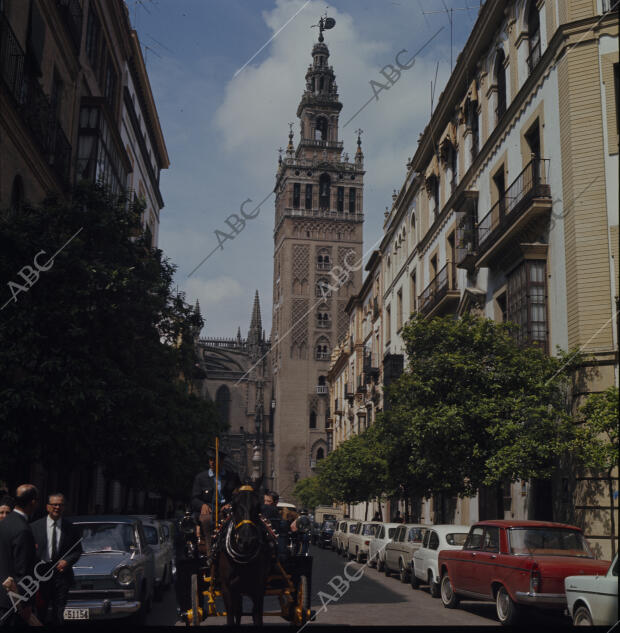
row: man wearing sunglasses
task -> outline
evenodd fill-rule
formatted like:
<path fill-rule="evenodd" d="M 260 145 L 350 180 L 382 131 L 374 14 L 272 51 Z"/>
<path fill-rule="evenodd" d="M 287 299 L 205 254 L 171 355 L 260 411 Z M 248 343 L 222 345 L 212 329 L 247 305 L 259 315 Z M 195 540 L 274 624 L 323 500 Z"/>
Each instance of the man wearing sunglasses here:
<path fill-rule="evenodd" d="M 38 609 L 40 618 L 43 623 L 59 625 L 63 623 L 63 613 L 67 602 L 69 590 L 74 581 L 73 566 L 79 558 L 82 552 L 80 537 L 72 523 L 63 517 L 65 509 L 65 496 L 60 493 L 54 493 L 48 497 L 47 509 L 47 516 L 33 523 L 32 527 L 37 549 L 37 559 L 48 564 L 40 567 L 42 572 L 48 571 L 50 567 L 54 567 L 54 572 L 50 579 L 42 584 L 39 591 Z M 52 610 L 51 618 L 46 617 L 50 605 Z"/>

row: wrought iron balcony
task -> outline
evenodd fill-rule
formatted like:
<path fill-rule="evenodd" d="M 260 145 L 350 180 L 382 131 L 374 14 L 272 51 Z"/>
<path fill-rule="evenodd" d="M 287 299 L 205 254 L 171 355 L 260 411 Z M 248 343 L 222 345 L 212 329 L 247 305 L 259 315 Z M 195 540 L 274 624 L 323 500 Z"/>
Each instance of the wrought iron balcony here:
<path fill-rule="evenodd" d="M 462 268 L 472 271 L 475 265 L 477 253 L 477 235 L 476 224 L 478 192 L 473 190 L 464 190 L 460 196 L 455 205 L 457 221 L 456 234 L 456 259 L 455 263 L 458 268 Z"/>
<path fill-rule="evenodd" d="M 361 374 L 357 376 L 357 393 L 365 393 L 366 391 L 366 385 L 365 378 L 364 374 Z"/>
<path fill-rule="evenodd" d="M 326 395 L 328 392 L 328 387 L 325 385 L 317 385 L 316 388 L 316 393 L 320 395 Z"/>
<path fill-rule="evenodd" d="M 379 377 L 379 359 L 376 354 L 369 353 L 364 354 L 363 364 L 364 372 L 367 376 L 372 377 Z"/>
<path fill-rule="evenodd" d="M 433 316 L 446 313 L 451 308 L 455 308 L 460 297 L 456 282 L 456 267 L 453 262 L 448 262 L 437 274 L 425 289 L 419 296 L 419 311 L 425 316 Z"/>
<path fill-rule="evenodd" d="M 326 271 L 327 271 L 331 270 L 332 266 L 331 262 L 327 261 L 329 262 L 317 262 L 317 270 Z"/>
<path fill-rule="evenodd" d="M 332 321 L 328 320 L 319 319 L 318 321 L 317 319 L 317 328 L 324 329 L 329 329 L 331 326 L 331 322 Z"/>
<path fill-rule="evenodd" d="M 81 5 L 79 0 L 56 0 L 56 4 L 78 53 L 80 49 L 82 33 L 83 13 Z"/>
<path fill-rule="evenodd" d="M 46 161 L 53 168 L 65 188 L 69 183 L 71 146 L 61 127 L 49 98 L 44 93 L 37 79 L 25 73 L 25 55 L 4 13 L 0 13 L 0 74 L 3 82 L 14 100 L 23 121 L 39 147 Z"/>
<path fill-rule="evenodd" d="M 315 355 L 315 359 L 321 361 L 325 361 L 330 359 L 330 353 L 328 352 L 316 352 Z"/>
<path fill-rule="evenodd" d="M 379 309 L 378 298 L 374 297 L 372 301 L 372 313 L 373 319 L 377 319 L 379 317 L 380 313 Z"/>
<path fill-rule="evenodd" d="M 478 258 L 476 265 L 480 267 L 486 266 L 515 239 L 522 240 L 535 239 L 540 229 L 540 220 L 550 212 L 552 206 L 550 187 L 547 183 L 549 159 L 533 158 L 508 188 L 503 196 L 479 222 L 477 226 L 477 240 Z"/>

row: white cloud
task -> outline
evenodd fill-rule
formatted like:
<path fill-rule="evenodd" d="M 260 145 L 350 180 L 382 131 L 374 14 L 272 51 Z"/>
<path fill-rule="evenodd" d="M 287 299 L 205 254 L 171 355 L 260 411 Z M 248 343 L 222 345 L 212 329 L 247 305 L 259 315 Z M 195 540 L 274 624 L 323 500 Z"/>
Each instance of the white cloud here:
<path fill-rule="evenodd" d="M 231 277 L 222 276 L 213 279 L 205 280 L 198 278 L 191 278 L 186 281 L 183 288 L 189 297 L 196 298 L 200 301 L 201 306 L 206 307 L 216 306 L 232 299 L 237 299 L 243 296 L 243 288 L 237 280 Z"/>

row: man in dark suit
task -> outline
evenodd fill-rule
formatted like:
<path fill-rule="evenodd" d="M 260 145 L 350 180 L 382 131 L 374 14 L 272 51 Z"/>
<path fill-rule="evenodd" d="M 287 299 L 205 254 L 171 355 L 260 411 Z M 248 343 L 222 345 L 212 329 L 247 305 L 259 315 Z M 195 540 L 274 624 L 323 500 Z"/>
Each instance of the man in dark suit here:
<path fill-rule="evenodd" d="M 63 623 L 63 614 L 68 598 L 68 592 L 74 580 L 73 567 L 82 553 L 82 549 L 80 535 L 71 522 L 63 517 L 65 506 L 65 496 L 61 493 L 54 493 L 48 497 L 47 509 L 47 516 L 33 523 L 32 528 L 36 544 L 38 560 L 46 564 L 41 566 L 45 572 L 54 569 L 50 579 L 41 584 L 40 591 L 39 618 L 44 623 L 59 625 Z M 47 612 L 50 605 L 52 609 L 51 620 L 47 621 Z"/>
<path fill-rule="evenodd" d="M 27 621 L 30 617 L 31 611 L 32 596 L 36 588 L 36 580 L 34 576 L 34 569 L 36 558 L 35 541 L 28 521 L 36 509 L 38 498 L 38 490 L 33 484 L 24 484 L 17 488 L 14 510 L 0 523 L 0 584 L 4 582 L 8 577 L 12 577 L 17 584 L 22 583 L 17 592 L 22 598 L 12 598 L 4 588 L 0 587 L 0 626 L 18 623 L 20 617 Z"/>

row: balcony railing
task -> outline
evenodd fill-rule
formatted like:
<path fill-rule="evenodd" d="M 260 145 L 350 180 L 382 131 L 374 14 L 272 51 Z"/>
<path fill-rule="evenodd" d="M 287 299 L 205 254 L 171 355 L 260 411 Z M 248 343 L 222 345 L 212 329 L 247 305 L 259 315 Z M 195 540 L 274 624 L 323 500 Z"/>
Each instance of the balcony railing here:
<path fill-rule="evenodd" d="M 379 359 L 376 354 L 366 353 L 363 360 L 363 370 L 366 375 L 376 377 L 379 375 Z"/>
<path fill-rule="evenodd" d="M 357 221 L 363 220 L 363 213 L 340 213 L 335 210 L 317 209 L 304 209 L 286 208 L 284 211 L 285 215 L 288 215 L 296 217 L 308 217 L 327 218 L 340 220 Z"/>
<path fill-rule="evenodd" d="M 328 352 L 316 352 L 315 355 L 315 359 L 321 361 L 329 360 L 330 358 L 330 353 Z"/>
<path fill-rule="evenodd" d="M 430 314 L 449 293 L 456 290 L 456 268 L 453 262 L 448 262 L 436 275 L 429 284 L 419 296 L 419 310 L 422 314 L 426 315 Z"/>
<path fill-rule="evenodd" d="M 328 392 L 328 387 L 325 385 L 317 385 L 316 388 L 316 393 L 320 395 L 326 395 Z"/>
<path fill-rule="evenodd" d="M 508 188 L 503 196 L 479 222 L 477 228 L 477 244 L 480 255 L 495 244 L 507 228 L 522 216 L 527 209 L 531 201 L 536 198 L 550 198 L 550 188 L 547 182 L 548 159 L 533 158 Z"/>
<path fill-rule="evenodd" d="M 343 149 L 343 141 L 335 141 L 316 139 L 302 139 L 302 144 L 306 146 L 321 148 L 336 149 Z"/>
<path fill-rule="evenodd" d="M 534 46 L 533 46 L 527 59 L 527 63 L 529 72 L 530 75 L 540 60 L 541 56 L 541 48 L 540 37 L 538 40 Z"/>
<path fill-rule="evenodd" d="M 332 267 L 331 262 L 317 262 L 317 270 L 325 271 L 329 271 Z"/>
<path fill-rule="evenodd" d="M 329 329 L 331 326 L 331 321 L 329 320 L 317 320 L 317 328 L 324 329 Z"/>
<path fill-rule="evenodd" d="M 79 0 L 56 0 L 59 11 L 69 32 L 77 51 L 79 52 L 81 43 L 83 18 L 83 11 Z"/>
<path fill-rule="evenodd" d="M 0 74 L 3 82 L 15 101 L 25 125 L 30 131 L 46 160 L 58 175 L 64 186 L 68 186 L 71 154 L 71 146 L 58 121 L 53 107 L 36 78 L 28 75 L 24 72 L 25 64 L 25 55 L 4 13 L 0 13 Z"/>

